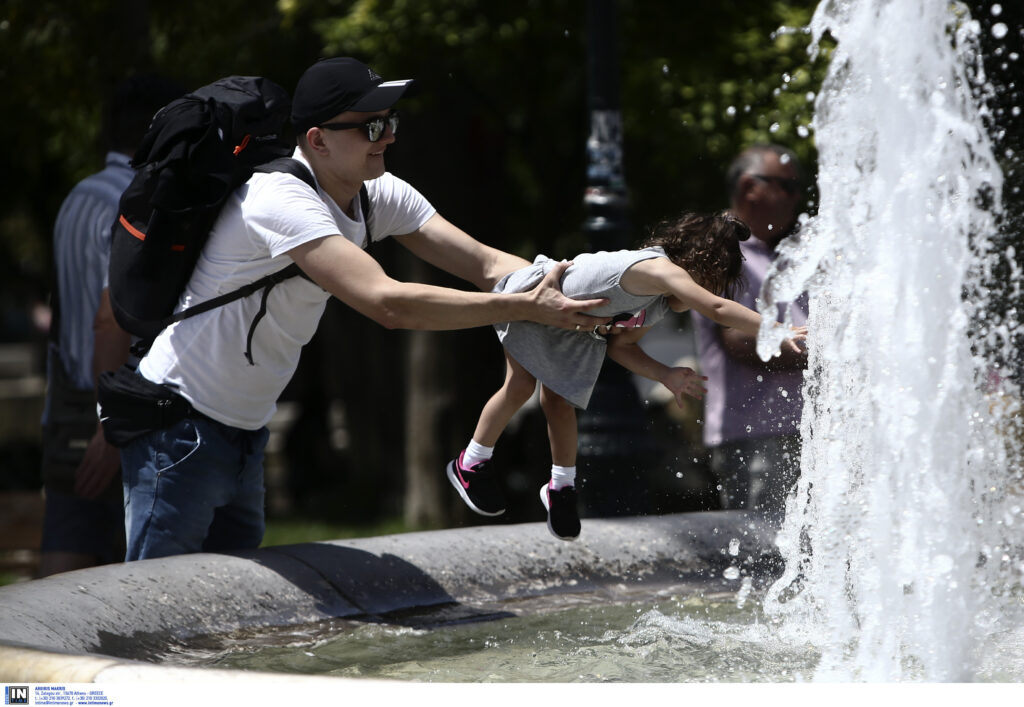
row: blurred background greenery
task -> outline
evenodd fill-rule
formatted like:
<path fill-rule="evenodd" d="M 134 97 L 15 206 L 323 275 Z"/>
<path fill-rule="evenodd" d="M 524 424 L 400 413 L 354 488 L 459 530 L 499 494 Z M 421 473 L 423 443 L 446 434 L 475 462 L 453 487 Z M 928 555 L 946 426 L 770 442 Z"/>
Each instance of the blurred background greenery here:
<path fill-rule="evenodd" d="M 431 177 L 419 187 L 479 237 L 531 256 L 538 251 L 578 251 L 586 139 L 586 3 L 581 0 L 530 0 L 496 3 L 483 0 L 361 0 L 357 1 L 249 0 L 142 2 L 135 0 L 84 0 L 76 2 L 8 0 L 0 20 L 2 100 L 5 173 L 10 175 L 3 197 L 3 243 L 15 263 L 46 280 L 50 227 L 58 204 L 73 183 L 97 168 L 102 158 L 101 114 L 104 97 L 119 79 L 137 70 L 159 70 L 192 89 L 227 74 L 266 75 L 290 90 L 301 72 L 320 56 L 351 55 L 364 59 L 385 77 L 416 77 L 419 92 L 402 105 L 407 117 L 398 146 L 403 169 L 416 168 Z M 820 79 L 823 62 L 808 62 L 805 26 L 816 3 L 810 0 L 661 3 L 623 0 L 619 6 L 626 169 L 637 224 L 686 208 L 723 206 L 722 170 L 739 146 L 770 139 L 792 145 L 804 159 L 813 160 L 813 141 L 800 136 L 813 114 L 808 97 Z"/>
<path fill-rule="evenodd" d="M 388 152 L 389 169 L 418 187 L 448 219 L 483 241 L 531 259 L 537 253 L 566 258 L 588 247 L 582 227 L 588 133 L 586 0 L 173 0 L 5 0 L 0 13 L 0 131 L 4 185 L 0 200 L 0 342 L 42 343 L 49 286 L 50 231 L 58 206 L 72 184 L 103 165 L 102 109 L 104 98 L 120 79 L 137 71 L 159 71 L 191 89 L 228 74 L 265 75 L 290 90 L 303 70 L 320 57 L 352 54 L 387 78 L 416 78 L 418 90 L 402 102 L 402 134 Z M 444 489 L 442 465 L 465 444 L 480 407 L 504 374 L 499 347 L 489 329 L 437 334 L 384 331 L 334 303 L 284 398 L 275 460 L 268 468 L 270 521 L 318 527 L 312 534 L 341 532 L 335 524 L 408 529 L 476 523 Z M 754 142 L 777 142 L 793 148 L 814 175 L 813 100 L 829 58 L 829 39 L 812 59 L 807 28 L 817 0 L 737 0 L 697 1 L 620 0 L 617 5 L 625 177 L 633 241 L 653 222 L 686 209 L 710 210 L 725 207 L 724 170 L 737 151 Z M 697 408 L 683 414 L 654 410 L 647 431 L 658 437 L 669 462 L 664 478 L 686 478 L 654 512 L 714 507 L 714 494 L 701 470 Z M 985 65 L 998 84 L 993 113 L 1011 177 L 1024 148 L 1020 143 L 1018 61 L 1011 47 Z M 543 423 L 528 414 L 518 433 L 509 433 L 510 458 L 539 480 L 546 471 Z M 7 436 L 0 439 L 0 487 L 31 487 L 37 472 L 31 443 Z M 394 276 L 465 287 L 385 246 L 378 257 Z M 987 30 L 997 20 L 1021 28 L 1021 8 L 1007 2 L 996 19 L 991 2 L 966 3 Z M 503 522 L 541 519 L 539 508 L 510 515 Z M 813 179 L 805 208 L 814 213 Z M 1002 43 L 1021 44 L 1015 28 Z M 687 336 L 687 321 L 679 319 L 676 334 Z"/>

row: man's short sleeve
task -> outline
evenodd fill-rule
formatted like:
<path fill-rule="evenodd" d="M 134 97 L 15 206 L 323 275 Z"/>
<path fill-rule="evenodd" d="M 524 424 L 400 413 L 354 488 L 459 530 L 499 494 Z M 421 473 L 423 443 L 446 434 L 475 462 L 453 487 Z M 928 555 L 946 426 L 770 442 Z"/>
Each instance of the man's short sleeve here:
<path fill-rule="evenodd" d="M 403 235 L 416 231 L 426 223 L 436 212 L 434 208 L 420 192 L 403 180 L 387 172 L 384 176 L 366 183 L 371 204 L 370 228 L 374 241 L 393 235 Z"/>

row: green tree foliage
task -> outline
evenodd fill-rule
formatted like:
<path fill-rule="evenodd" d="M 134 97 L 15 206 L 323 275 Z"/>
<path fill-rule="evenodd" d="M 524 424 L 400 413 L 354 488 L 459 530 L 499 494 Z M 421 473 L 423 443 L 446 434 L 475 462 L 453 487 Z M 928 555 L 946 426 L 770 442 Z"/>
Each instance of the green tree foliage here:
<path fill-rule="evenodd" d="M 586 5 L 576 0 L 529 0 L 518 3 L 495 3 L 482 0 L 360 0 L 344 3 L 291 0 L 281 6 L 287 24 L 311 24 L 321 36 L 325 55 L 355 54 L 372 63 L 384 76 L 415 76 L 421 92 L 407 103 L 407 112 L 430 131 L 419 132 L 397 151 L 433 155 L 428 167 L 454 189 L 473 188 L 475 208 L 464 214 L 457 198 L 435 193 L 443 210 L 471 230 L 479 224 L 488 241 L 531 257 L 538 251 L 565 257 L 586 246 L 580 238 L 587 130 Z M 634 208 L 633 223 L 644 224 L 683 208 L 717 208 L 724 205 L 723 182 L 724 168 L 740 147 L 755 141 L 785 142 L 813 165 L 813 143 L 806 135 L 812 107 L 810 102 L 825 64 L 808 60 L 805 26 L 815 5 L 811 0 L 714 3 L 666 3 L 649 0 L 622 0 L 618 8 L 626 177 Z M 468 152 L 463 164 L 453 154 L 460 142 Z M 441 143 L 440 147 L 424 147 L 422 140 Z"/>
<path fill-rule="evenodd" d="M 61 201 L 75 181 L 102 167 L 104 151 L 103 114 L 105 99 L 120 80 L 134 73 L 158 71 L 191 89 L 228 73 L 267 75 L 290 88 L 297 73 L 316 58 L 316 43 L 298 28 L 284 32 L 274 0 L 220 0 L 216 2 L 139 2 L 135 0 L 79 0 L 75 2 L 11 0 L 0 6 L 0 90 L 0 137 L 9 147 L 2 156 L 6 187 L 0 197 L 0 246 L 4 251 L 4 263 L 17 263 L 21 272 L 45 280 L 49 259 L 49 232 Z"/>
<path fill-rule="evenodd" d="M 49 229 L 61 198 L 73 183 L 102 163 L 102 100 L 117 80 L 137 70 L 159 70 L 191 89 L 227 73 L 264 74 L 290 88 L 303 68 L 320 56 L 351 54 L 365 59 L 386 76 L 417 78 L 421 91 L 404 106 L 407 118 L 396 159 L 441 206 L 493 243 L 528 255 L 540 250 L 563 256 L 579 246 L 586 135 L 586 6 L 578 0 L 526 0 L 514 4 L 472 0 L 241 0 L 138 3 L 133 0 L 82 0 L 75 2 L 9 0 L 0 11 L 0 106 L 5 110 L 0 132 L 8 146 L 3 166 L 12 179 L 4 193 L 0 238 L 10 257 L 37 274 L 46 271 Z M 772 34 L 781 26 L 798 28 L 809 19 L 814 0 L 747 0 L 724 3 L 665 3 L 652 0 L 622 0 L 619 5 L 626 171 L 637 223 L 646 223 L 682 206 L 709 208 L 721 206 L 721 176 L 728 158 L 745 142 L 773 139 L 792 144 L 801 155 L 813 160 L 812 143 L 795 132 L 809 120 L 808 94 L 820 74 L 805 58 L 806 36 L 797 31 Z M 474 206 L 460 205 L 467 188 Z"/>
<path fill-rule="evenodd" d="M 809 37 L 805 30 L 816 2 L 779 1 L 758 3 L 676 3 L 627 2 L 622 5 L 623 31 L 624 102 L 627 178 L 642 224 L 682 208 L 707 209 L 727 206 L 724 184 L 724 169 L 740 149 L 754 143 L 777 142 L 794 149 L 812 171 L 816 155 L 810 133 L 814 97 L 826 69 L 827 45 L 814 61 L 808 55 Z"/>
<path fill-rule="evenodd" d="M 119 69 L 119 58 L 114 51 L 96 51 L 112 40 L 112 28 L 121 26 L 125 32 L 130 18 L 119 16 L 112 3 L 95 0 L 71 3 L 12 0 L 3 5 L 0 29 L 0 105 L 4 118 L 0 123 L 0 136 L 8 149 L 4 151 L 3 170 L 7 177 L 2 197 L 2 229 L 6 263 L 14 262 L 35 274 L 44 270 L 49 250 L 45 231 L 71 183 L 99 166 L 103 98 Z M 130 63 L 131 43 L 123 45 L 124 60 Z"/>

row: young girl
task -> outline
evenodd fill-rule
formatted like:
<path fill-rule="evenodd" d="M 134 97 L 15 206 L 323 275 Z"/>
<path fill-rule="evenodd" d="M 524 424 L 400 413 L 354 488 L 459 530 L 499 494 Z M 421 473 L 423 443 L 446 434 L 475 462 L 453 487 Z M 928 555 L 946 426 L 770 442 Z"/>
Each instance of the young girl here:
<path fill-rule="evenodd" d="M 505 512 L 502 489 L 489 463 L 497 441 L 515 412 L 533 396 L 538 379 L 541 383 L 540 401 L 547 423 L 552 459 L 551 480 L 540 489 L 540 499 L 548 513 L 548 529 L 559 539 L 574 540 L 580 533 L 574 485 L 577 448 L 576 408 L 586 409 L 606 354 L 632 372 L 663 384 L 681 406 L 683 394 L 702 398 L 705 377 L 686 367 L 669 367 L 653 360 L 637 343 L 669 309 L 678 312 L 694 309 L 718 323 L 757 336 L 761 321 L 760 314 L 719 295 L 728 295 L 740 275 L 742 258 L 739 242 L 751 236 L 746 224 L 725 212 L 708 215 L 688 213 L 658 225 L 639 250 L 579 254 L 562 278 L 562 291 L 571 298 L 608 298 L 608 304 L 589 313 L 596 316 L 611 316 L 622 332 L 606 337 L 595 331 L 569 331 L 530 322 L 511 322 L 494 326 L 506 352 L 507 370 L 504 384 L 485 405 L 469 445 L 447 467 L 447 477 L 468 506 L 479 514 L 493 516 Z M 556 263 L 541 254 L 532 265 L 510 273 L 497 284 L 495 292 L 520 292 L 533 288 Z M 794 348 L 807 334 L 802 327 L 785 344 Z"/>

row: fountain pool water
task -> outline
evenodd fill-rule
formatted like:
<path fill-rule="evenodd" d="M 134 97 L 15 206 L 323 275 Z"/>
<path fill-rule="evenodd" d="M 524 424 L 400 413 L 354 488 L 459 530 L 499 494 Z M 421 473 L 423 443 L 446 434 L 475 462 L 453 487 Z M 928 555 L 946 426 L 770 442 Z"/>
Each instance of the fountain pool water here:
<path fill-rule="evenodd" d="M 789 682 L 811 673 L 819 656 L 809 644 L 787 645 L 779 643 L 756 605 L 738 605 L 735 593 L 710 590 L 653 599 L 603 603 L 547 602 L 538 610 L 515 605 L 516 616 L 492 621 L 468 623 L 424 629 L 390 624 L 336 623 L 319 630 L 280 631 L 222 637 L 217 647 L 183 652 L 171 659 L 205 667 L 253 670 L 273 670 L 344 677 L 431 682 Z"/>
<path fill-rule="evenodd" d="M 823 654 L 808 634 L 794 641 L 765 616 L 756 591 L 739 602 L 735 593 L 705 587 L 624 602 L 590 602 L 578 596 L 544 600 L 539 607 L 528 601 L 505 602 L 509 615 L 496 619 L 426 627 L 357 621 L 332 621 L 321 625 L 257 631 L 238 631 L 209 642 L 182 647 L 163 657 L 162 663 L 210 668 L 368 679 L 428 682 L 576 683 L 587 682 L 660 683 L 762 683 L 806 682 L 814 677 Z M 988 635 L 986 648 L 975 657 L 970 680 L 980 682 L 1024 682 L 1024 631 L 1011 629 Z"/>
<path fill-rule="evenodd" d="M 764 292 L 765 311 L 807 287 L 811 294 L 811 343 L 802 431 L 804 450 L 799 488 L 790 502 L 780 544 L 788 567 L 766 598 L 766 613 L 780 623 L 780 634 L 794 640 L 813 635 L 822 655 L 814 677 L 827 680 L 975 680 L 983 645 L 1000 631 L 1024 635 L 1021 599 L 1024 488 L 1019 457 L 1018 400 L 1010 334 L 1017 328 L 1013 310 L 998 298 L 1013 302 L 1019 282 L 997 283 L 994 273 L 1003 265 L 1015 275 L 1013 249 L 998 245 L 1002 176 L 987 127 L 984 77 L 977 46 L 979 27 L 960 4 L 933 0 L 825 0 L 810 24 L 815 43 L 827 32 L 838 42 L 816 104 L 814 125 L 819 156 L 820 209 L 790 244 Z"/>

